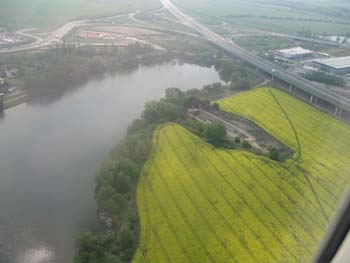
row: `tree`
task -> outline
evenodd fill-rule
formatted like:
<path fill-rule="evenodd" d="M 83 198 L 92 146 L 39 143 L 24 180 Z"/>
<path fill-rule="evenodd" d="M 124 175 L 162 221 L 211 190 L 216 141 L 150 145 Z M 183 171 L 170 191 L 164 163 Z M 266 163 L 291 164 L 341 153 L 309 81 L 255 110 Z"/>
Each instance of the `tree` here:
<path fill-rule="evenodd" d="M 128 248 L 133 245 L 133 242 L 132 235 L 131 231 L 128 226 L 124 225 L 123 225 L 119 231 L 118 234 L 117 240 L 118 244 L 122 251 Z"/>
<path fill-rule="evenodd" d="M 219 82 L 215 82 L 217 83 L 213 83 L 212 86 L 213 89 L 220 89 L 224 86 Z"/>
<path fill-rule="evenodd" d="M 203 133 L 205 129 L 205 124 L 202 123 L 195 119 L 189 118 L 188 120 L 187 118 L 185 125 L 190 131 L 198 136 L 202 136 Z"/>
<path fill-rule="evenodd" d="M 76 253 L 74 259 L 74 263 L 108 263 L 107 258 L 104 251 L 105 250 L 101 243 L 99 242 L 98 238 L 93 236 L 90 232 L 82 231 L 79 235 L 76 242 L 77 246 Z"/>
<path fill-rule="evenodd" d="M 240 144 L 241 142 L 241 140 L 239 136 L 236 136 L 235 139 L 235 143 Z"/>
<path fill-rule="evenodd" d="M 132 188 L 132 182 L 130 178 L 131 177 L 126 176 L 122 173 L 119 173 L 116 177 L 114 181 L 114 184 L 118 192 L 122 194 L 125 194 L 130 192 Z"/>
<path fill-rule="evenodd" d="M 120 215 L 126 212 L 127 203 L 126 199 L 111 186 L 107 185 L 109 186 L 103 186 L 98 192 L 96 196 L 96 198 L 102 210 L 111 215 Z"/>
<path fill-rule="evenodd" d="M 244 140 L 241 144 L 241 146 L 245 149 L 247 149 L 251 148 L 251 145 L 248 141 Z"/>
<path fill-rule="evenodd" d="M 275 161 L 278 161 L 279 159 L 279 153 L 275 147 L 272 147 L 270 150 L 269 154 L 269 158 Z"/>
<path fill-rule="evenodd" d="M 204 130 L 203 135 L 204 138 L 207 142 L 216 146 L 222 147 L 226 145 L 227 141 L 227 134 L 225 126 L 221 123 L 213 123 L 207 125 Z"/>
<path fill-rule="evenodd" d="M 237 81 L 232 83 L 231 84 L 231 89 L 236 90 L 245 90 L 249 88 L 250 86 L 250 85 L 249 81 L 245 78 L 242 78 Z"/>
<path fill-rule="evenodd" d="M 148 123 L 156 122 L 158 119 L 159 121 L 160 114 L 158 110 L 158 102 L 154 101 L 152 101 L 147 103 L 146 103 L 142 118 L 143 117 Z"/>
<path fill-rule="evenodd" d="M 212 104 L 212 108 L 215 110 L 219 110 L 220 109 L 220 105 L 219 104 L 215 102 L 215 103 Z"/>

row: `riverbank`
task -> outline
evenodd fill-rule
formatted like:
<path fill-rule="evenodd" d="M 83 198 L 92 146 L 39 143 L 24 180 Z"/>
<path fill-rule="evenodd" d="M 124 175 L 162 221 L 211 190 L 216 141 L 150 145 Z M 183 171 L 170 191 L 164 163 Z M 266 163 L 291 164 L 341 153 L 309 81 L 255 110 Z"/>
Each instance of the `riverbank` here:
<path fill-rule="evenodd" d="M 5 96 L 4 99 L 4 110 L 10 109 L 11 108 L 22 104 L 28 101 L 29 99 L 29 95 L 22 91 L 17 91 L 13 94 L 10 94 Z"/>
<path fill-rule="evenodd" d="M 146 102 L 160 99 L 164 94 L 166 87 L 176 86 L 184 90 L 192 88 L 200 88 L 207 83 L 219 82 L 220 78 L 214 68 L 209 68 L 172 62 L 151 66 L 140 66 L 137 70 L 129 72 L 121 72 L 91 81 L 67 93 L 54 103 L 40 104 L 26 103 L 6 110 L 4 116 L 0 118 L 0 166 L 2 170 L 0 180 L 0 208 L 4 213 L 1 219 L 0 236 L 0 244 L 6 244 L 5 247 L 0 245 L 0 262 L 34 262 L 33 256 L 47 250 L 51 257 L 42 261 L 55 263 L 72 262 L 75 238 L 81 229 L 97 230 L 96 203 L 93 198 L 95 185 L 94 179 L 102 163 L 108 156 L 112 147 L 123 139 L 131 122 L 139 117 Z M 48 209 L 53 213 L 47 213 Z"/>
<path fill-rule="evenodd" d="M 79 47 L 71 46 L 58 47 L 44 51 L 0 57 L 0 64 L 13 66 L 19 68 L 19 73 L 17 77 L 14 81 L 21 84 L 21 89 L 29 95 L 26 98 L 29 103 L 49 103 L 57 100 L 62 97 L 65 93 L 72 91 L 90 80 L 96 79 L 100 79 L 107 75 L 112 75 L 118 72 L 126 72 L 136 70 L 139 66 L 146 65 L 154 65 L 169 62 L 174 59 L 180 59 L 195 64 L 208 66 L 213 64 L 213 57 L 216 53 L 215 49 L 210 49 L 205 51 L 202 56 L 197 56 L 181 53 L 177 51 L 156 50 L 147 45 L 143 45 L 138 43 L 123 47 L 113 46 L 90 47 L 86 46 Z M 25 100 L 22 96 L 20 103 Z M 10 103 L 9 107 L 16 104 Z M 205 60 L 200 58 L 209 57 Z"/>

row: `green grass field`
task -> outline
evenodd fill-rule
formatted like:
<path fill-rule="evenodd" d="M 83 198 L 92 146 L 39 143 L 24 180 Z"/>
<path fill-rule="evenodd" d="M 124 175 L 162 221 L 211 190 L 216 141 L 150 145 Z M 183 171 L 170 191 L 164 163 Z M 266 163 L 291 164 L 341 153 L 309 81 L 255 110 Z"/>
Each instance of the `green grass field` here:
<path fill-rule="evenodd" d="M 38 27 L 40 28 L 55 27 L 70 20 L 78 18 L 95 17 L 130 12 L 138 10 L 148 10 L 161 7 L 159 0 L 114 0 L 110 1 L 92 0 L 1 0 L 0 17 L 0 26 L 7 26 L 15 28 L 21 28 Z"/>
<path fill-rule="evenodd" d="M 274 0 L 180 0 L 174 0 L 175 3 L 189 12 L 203 22 L 210 24 L 222 20 L 238 25 L 264 30 L 283 33 L 294 34 L 303 28 L 311 30 L 312 32 L 321 34 L 325 32 L 332 34 L 343 34 L 349 32 L 349 25 L 342 22 L 349 22 L 349 18 L 350 2 L 341 0 L 313 0 L 309 1 L 297 0 L 282 1 Z"/>
<path fill-rule="evenodd" d="M 165 124 L 157 129 L 154 134 L 154 147 L 152 156 L 145 166 L 137 187 L 137 198 L 142 227 L 140 244 L 133 262 L 245 262 L 310 262 L 315 251 L 327 228 L 327 222 L 302 172 L 292 159 L 282 164 L 243 151 L 218 149 L 207 144 L 177 124 Z M 349 182 L 350 130 L 348 126 L 277 90 L 272 91 L 283 106 L 297 129 L 302 149 L 302 169 L 311 182 L 328 217 L 333 215 L 346 186 Z M 247 92 L 219 101 L 221 109 L 236 113 L 252 120 L 292 148 L 297 150 L 294 135 L 289 124 L 267 88 L 262 88 Z"/>

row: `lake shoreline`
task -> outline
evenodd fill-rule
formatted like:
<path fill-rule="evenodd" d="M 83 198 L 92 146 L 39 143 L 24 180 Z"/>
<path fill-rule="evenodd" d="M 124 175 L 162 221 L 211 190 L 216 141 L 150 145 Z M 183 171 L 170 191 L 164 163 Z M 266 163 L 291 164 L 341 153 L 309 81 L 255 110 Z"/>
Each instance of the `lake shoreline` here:
<path fill-rule="evenodd" d="M 37 253 L 42 252 L 54 256 L 46 261 L 55 263 L 70 262 L 74 252 L 74 240 L 80 229 L 91 229 L 97 221 L 96 212 L 97 208 L 93 196 L 95 186 L 94 181 L 95 176 L 114 145 L 125 136 L 127 128 L 134 119 L 138 118 L 146 102 L 159 99 L 164 95 L 166 87 L 176 86 L 182 89 L 201 88 L 206 84 L 221 81 L 215 69 L 187 64 L 171 63 L 161 65 L 141 66 L 135 71 L 121 73 L 120 71 L 113 75 L 108 74 L 105 78 L 91 80 L 86 84 L 70 92 L 51 103 L 29 102 L 6 110 L 4 115 L 0 120 L 1 137 L 0 164 L 2 171 L 0 178 L 0 210 L 5 211 L 0 226 L 7 231 L 0 236 L 0 243 L 6 242 L 11 250 L 0 250 L 0 258 L 12 263 L 12 259 L 24 258 L 21 262 L 33 262 L 31 258 Z M 22 215 L 26 210 L 26 217 Z"/>

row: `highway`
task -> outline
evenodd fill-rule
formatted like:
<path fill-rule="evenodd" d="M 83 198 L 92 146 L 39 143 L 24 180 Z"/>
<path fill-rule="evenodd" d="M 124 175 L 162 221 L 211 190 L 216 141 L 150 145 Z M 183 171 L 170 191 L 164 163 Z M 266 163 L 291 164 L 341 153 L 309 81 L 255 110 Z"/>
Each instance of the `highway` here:
<path fill-rule="evenodd" d="M 202 35 L 208 40 L 234 56 L 266 73 L 291 85 L 307 92 L 310 94 L 329 102 L 341 109 L 350 112 L 350 100 L 342 96 L 317 86 L 306 80 L 284 69 L 245 50 L 236 44 L 231 40 L 227 40 L 222 37 L 201 24 L 197 21 L 180 10 L 169 0 L 160 0 L 164 7 L 178 19 L 185 24 Z"/>
<path fill-rule="evenodd" d="M 31 43 L 16 47 L 0 49 L 0 54 L 27 51 L 45 47 L 52 45 L 56 43 L 60 43 L 65 36 L 74 29 L 92 23 L 104 20 L 112 19 L 133 14 L 131 13 L 124 13 L 126 14 L 121 14 L 113 16 L 103 18 L 99 18 L 87 20 L 73 20 L 66 23 L 57 29 L 52 32 L 45 38 L 41 38 L 27 33 L 30 29 L 23 30 L 16 33 L 21 35 L 35 39 L 35 41 Z"/>
<path fill-rule="evenodd" d="M 40 38 L 26 34 L 23 33 L 25 31 L 18 31 L 22 33 L 21 34 L 21 35 L 25 35 L 29 37 L 35 38 L 35 41 L 29 44 L 17 47 L 0 49 L 0 54 L 5 53 L 10 53 L 23 51 L 27 51 L 44 47 L 49 46 L 62 40 L 65 35 L 66 35 L 72 30 L 77 27 L 84 25 L 90 21 L 86 20 L 75 20 L 77 21 L 72 21 L 65 24 L 59 28 L 49 34 L 49 36 L 45 38 Z"/>

